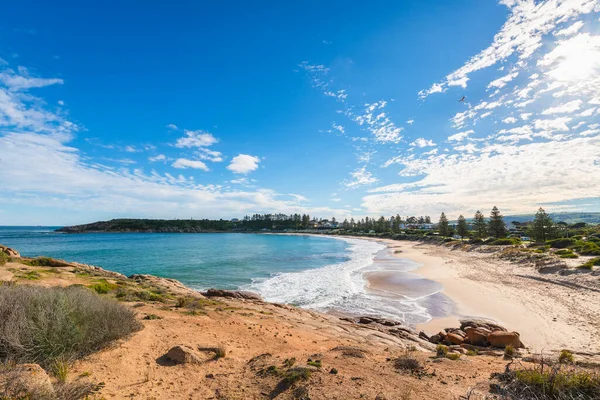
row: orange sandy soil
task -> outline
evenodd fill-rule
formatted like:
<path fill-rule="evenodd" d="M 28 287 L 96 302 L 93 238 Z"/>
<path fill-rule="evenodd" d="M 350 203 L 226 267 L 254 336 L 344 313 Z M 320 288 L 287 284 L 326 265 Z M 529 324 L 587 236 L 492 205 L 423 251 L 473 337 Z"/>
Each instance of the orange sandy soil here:
<path fill-rule="evenodd" d="M 135 309 L 144 328 L 127 339 L 74 364 L 69 373 L 69 380 L 83 376 L 104 386 L 93 398 L 103 399 L 310 399 L 457 399 L 474 387 L 482 394 L 488 392 L 490 373 L 503 371 L 507 361 L 491 356 L 462 356 L 460 360 L 435 359 L 432 351 L 415 350 L 415 342 L 401 339 L 371 327 L 342 321 L 333 316 L 320 314 L 292 307 L 252 301 L 221 299 L 217 301 L 207 300 L 199 315 L 191 315 L 182 308 L 176 308 L 173 300 L 166 303 L 123 303 Z M 46 286 L 94 283 L 97 277 L 83 277 L 79 268 L 27 267 L 20 263 L 10 262 L 0 268 L 1 280 Z M 162 357 L 172 346 L 183 345 L 193 347 L 221 345 L 226 348 L 226 357 L 216 360 L 211 358 L 212 354 L 206 353 L 206 360 L 199 364 L 172 365 Z M 295 366 L 306 365 L 308 359 L 321 360 L 322 368 L 316 371 L 306 380 L 297 382 L 288 388 L 281 385 L 282 376 L 265 372 L 270 365 L 285 372 L 284 359 L 296 358 Z M 424 374 L 416 375 L 396 370 L 393 365 L 393 359 L 407 352 L 425 366 Z M 364 358 L 348 356 L 333 348 L 338 346 L 354 346 L 364 351 Z M 39 271 L 41 277 L 31 280 L 25 279 L 23 273 L 33 270 Z M 162 319 L 144 320 L 149 314 L 155 314 Z M 329 373 L 332 368 L 337 369 L 337 374 Z M 309 397 L 301 393 L 305 388 Z M 116 280 L 106 277 L 110 283 Z"/>

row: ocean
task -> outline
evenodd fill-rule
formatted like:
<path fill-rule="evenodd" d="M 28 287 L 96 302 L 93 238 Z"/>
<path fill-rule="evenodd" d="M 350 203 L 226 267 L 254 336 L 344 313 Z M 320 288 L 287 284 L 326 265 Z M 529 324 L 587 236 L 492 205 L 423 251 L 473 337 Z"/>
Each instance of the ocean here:
<path fill-rule="evenodd" d="M 258 292 L 268 301 L 290 304 L 319 311 L 348 315 L 374 315 L 400 320 L 410 325 L 424 322 L 447 313 L 447 304 L 439 296 L 440 286 L 409 272 L 419 266 L 411 261 L 391 257 L 383 244 L 359 239 L 310 236 L 230 233 L 185 234 L 135 233 L 102 233 L 66 234 L 54 232 L 55 227 L 0 227 L 0 243 L 15 249 L 25 256 L 45 256 L 94 265 L 128 275 L 140 273 L 177 279 L 189 287 L 199 290 L 210 288 L 241 289 Z M 391 274 L 390 283 L 402 291 L 370 290 L 366 277 L 373 274 Z"/>

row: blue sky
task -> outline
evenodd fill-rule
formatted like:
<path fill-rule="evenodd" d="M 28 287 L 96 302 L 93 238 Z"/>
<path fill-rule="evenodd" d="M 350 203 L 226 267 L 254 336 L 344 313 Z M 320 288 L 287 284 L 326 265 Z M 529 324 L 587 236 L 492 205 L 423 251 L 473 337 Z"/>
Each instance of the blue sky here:
<path fill-rule="evenodd" d="M 256 212 L 308 213 L 318 216 L 437 215 L 442 211 L 453 217 L 497 206 L 505 213 L 526 213 L 543 206 L 550 210 L 599 210 L 600 186 L 595 183 L 600 169 L 600 1 L 467 0 L 439 1 L 315 2 L 223 2 L 207 5 L 196 2 L 59 2 L 23 1 L 4 6 L 0 19 L 0 224 L 72 224 L 116 217 L 199 218 L 237 217 Z"/>

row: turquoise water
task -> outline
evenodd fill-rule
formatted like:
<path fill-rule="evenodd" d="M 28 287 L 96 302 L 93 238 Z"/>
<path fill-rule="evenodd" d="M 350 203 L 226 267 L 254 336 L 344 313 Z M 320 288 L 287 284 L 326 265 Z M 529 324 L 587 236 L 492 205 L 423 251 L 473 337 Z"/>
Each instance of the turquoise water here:
<path fill-rule="evenodd" d="M 202 289 L 213 287 L 232 289 L 251 284 L 253 280 L 268 278 L 274 273 L 303 271 L 349 261 L 348 242 L 322 237 L 267 235 L 233 233 L 201 234 L 96 233 L 82 234 L 67 234 L 55 233 L 53 227 L 0 227 L 0 243 L 15 249 L 25 256 L 37 256 L 41 255 L 98 266 L 127 275 L 143 273 L 176 279 L 193 288 Z"/>
<path fill-rule="evenodd" d="M 267 301 L 291 304 L 324 312 L 333 312 L 346 315 L 375 315 L 402 320 L 409 324 L 426 322 L 433 316 L 441 316 L 447 313 L 447 302 L 439 293 L 441 286 L 411 273 L 418 265 L 411 261 L 392 257 L 385 246 L 376 242 L 357 239 L 310 236 L 228 233 L 204 234 L 114 233 L 64 234 L 55 233 L 53 227 L 0 227 L 0 243 L 15 249 L 25 256 L 45 256 L 94 265 L 127 275 L 141 273 L 177 279 L 189 287 L 200 290 L 212 287 L 230 289 L 244 289 L 259 292 Z M 371 289 L 366 277 L 373 274 L 384 274 L 392 291 Z"/>

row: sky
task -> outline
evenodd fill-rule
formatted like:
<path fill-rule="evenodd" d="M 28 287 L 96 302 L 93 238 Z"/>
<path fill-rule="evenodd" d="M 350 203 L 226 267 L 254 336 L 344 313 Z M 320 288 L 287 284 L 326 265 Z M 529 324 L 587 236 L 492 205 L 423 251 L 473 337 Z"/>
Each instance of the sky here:
<path fill-rule="evenodd" d="M 505 214 L 533 213 L 540 206 L 549 211 L 600 211 L 600 0 L 448 0 L 350 2 L 346 1 L 261 2 L 123 1 L 21 1 L 3 5 L 0 17 L 0 225 L 68 225 L 122 217 L 159 218 L 239 218 L 252 213 L 305 213 L 325 219 L 389 215 L 470 215 L 496 206 Z"/>

